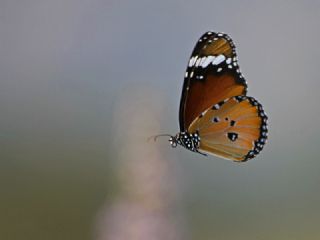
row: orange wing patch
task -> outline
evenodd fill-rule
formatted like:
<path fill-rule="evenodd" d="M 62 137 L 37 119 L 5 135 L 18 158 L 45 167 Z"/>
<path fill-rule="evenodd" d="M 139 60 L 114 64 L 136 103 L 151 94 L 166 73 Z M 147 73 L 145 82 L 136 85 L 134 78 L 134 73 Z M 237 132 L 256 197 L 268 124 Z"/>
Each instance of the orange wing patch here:
<path fill-rule="evenodd" d="M 206 110 L 192 122 L 188 130 L 191 133 L 198 132 L 201 138 L 199 150 L 227 159 L 230 159 L 236 161 L 245 161 L 252 158 L 262 150 L 267 138 L 267 118 L 260 104 L 253 97 L 237 96 L 225 100 L 214 105 L 213 107 Z"/>
<path fill-rule="evenodd" d="M 193 120 L 202 112 L 207 109 L 214 104 L 220 101 L 231 97 L 245 94 L 246 88 L 243 84 L 237 82 L 235 77 L 233 73 L 229 73 L 222 75 L 209 75 L 208 78 L 203 81 L 196 81 L 190 83 L 189 91 L 186 100 L 187 112 L 184 119 L 184 126 L 186 130 Z"/>
<path fill-rule="evenodd" d="M 211 44 L 206 47 L 203 51 L 203 52 L 205 55 L 209 55 L 213 53 L 216 55 L 222 54 L 228 57 L 231 57 L 233 53 L 232 48 L 233 50 L 233 46 L 231 42 L 224 38 L 218 38 L 217 40 L 216 38 L 215 44 Z"/>

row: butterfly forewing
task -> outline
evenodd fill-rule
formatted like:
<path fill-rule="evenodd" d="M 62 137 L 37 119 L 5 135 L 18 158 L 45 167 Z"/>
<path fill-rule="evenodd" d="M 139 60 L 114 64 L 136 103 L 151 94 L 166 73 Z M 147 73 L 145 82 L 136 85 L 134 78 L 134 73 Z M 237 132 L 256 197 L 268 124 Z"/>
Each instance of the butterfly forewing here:
<path fill-rule="evenodd" d="M 180 104 L 179 118 L 181 131 L 187 130 L 192 121 L 201 113 L 211 106 L 225 99 L 239 95 L 245 95 L 247 86 L 245 81 L 239 70 L 234 44 L 228 35 L 221 33 L 206 32 L 198 41 L 191 55 L 185 75 Z"/>
<path fill-rule="evenodd" d="M 214 105 L 203 112 L 193 121 L 188 129 L 188 132 L 197 132 L 201 136 L 201 140 L 199 150 L 205 152 L 224 158 L 236 161 L 245 161 L 252 158 L 262 150 L 267 138 L 267 118 L 261 105 L 253 97 L 237 96 L 225 100 Z"/>

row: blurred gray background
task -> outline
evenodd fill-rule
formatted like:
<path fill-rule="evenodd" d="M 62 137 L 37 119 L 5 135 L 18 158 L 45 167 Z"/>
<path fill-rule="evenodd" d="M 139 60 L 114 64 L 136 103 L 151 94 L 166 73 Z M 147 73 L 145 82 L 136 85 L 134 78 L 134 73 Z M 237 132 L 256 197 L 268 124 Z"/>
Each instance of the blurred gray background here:
<path fill-rule="evenodd" d="M 97 239 L 101 240 L 126 239 L 236 239 L 240 240 L 255 239 L 320 239 L 319 223 L 320 219 L 320 163 L 319 158 L 320 128 L 319 88 L 320 48 L 320 1 L 202 1 L 92 0 L 32 0 L 26 1 L 0 0 L 0 213 L 0 239 L 61 239 Z M 233 38 L 237 48 L 240 67 L 249 85 L 249 94 L 260 100 L 269 116 L 270 131 L 268 144 L 257 158 L 244 164 L 238 164 L 213 157 L 206 158 L 180 148 L 172 149 L 164 138 L 155 143 L 145 141 L 151 135 L 161 133 L 175 134 L 178 130 L 178 109 L 183 78 L 187 62 L 195 43 L 201 35 L 207 30 L 227 32 Z"/>

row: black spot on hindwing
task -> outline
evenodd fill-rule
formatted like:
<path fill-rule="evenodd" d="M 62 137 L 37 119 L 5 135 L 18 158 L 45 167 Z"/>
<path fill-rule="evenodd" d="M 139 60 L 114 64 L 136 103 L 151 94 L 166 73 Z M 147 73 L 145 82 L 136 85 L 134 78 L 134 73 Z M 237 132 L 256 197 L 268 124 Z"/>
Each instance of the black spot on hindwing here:
<path fill-rule="evenodd" d="M 236 141 L 237 137 L 238 139 L 238 134 L 233 132 L 228 132 L 227 137 L 228 135 L 229 140 L 233 141 L 232 142 Z"/>

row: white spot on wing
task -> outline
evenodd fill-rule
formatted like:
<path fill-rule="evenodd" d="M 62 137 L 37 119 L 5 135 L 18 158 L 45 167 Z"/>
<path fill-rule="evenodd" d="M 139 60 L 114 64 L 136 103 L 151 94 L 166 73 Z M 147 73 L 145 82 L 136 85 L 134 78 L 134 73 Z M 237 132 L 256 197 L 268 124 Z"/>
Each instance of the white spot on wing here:
<path fill-rule="evenodd" d="M 202 66 L 203 62 L 208 58 L 206 57 L 202 57 L 199 63 L 199 66 Z"/>
<path fill-rule="evenodd" d="M 212 65 L 219 65 L 221 63 L 225 60 L 225 56 L 223 55 L 219 55 L 212 61 Z"/>
<path fill-rule="evenodd" d="M 189 67 L 192 67 L 195 63 L 198 57 L 199 56 L 193 56 L 195 57 L 191 57 L 189 63 Z"/>
<path fill-rule="evenodd" d="M 216 57 L 212 56 L 208 56 L 208 58 L 207 56 L 203 62 L 202 62 L 201 66 L 202 68 L 206 68 L 214 59 Z"/>
<path fill-rule="evenodd" d="M 195 63 L 195 67 L 198 67 L 201 60 L 201 58 L 198 58 Z"/>

